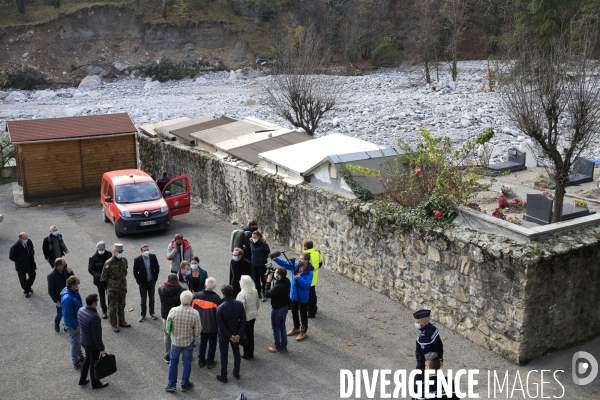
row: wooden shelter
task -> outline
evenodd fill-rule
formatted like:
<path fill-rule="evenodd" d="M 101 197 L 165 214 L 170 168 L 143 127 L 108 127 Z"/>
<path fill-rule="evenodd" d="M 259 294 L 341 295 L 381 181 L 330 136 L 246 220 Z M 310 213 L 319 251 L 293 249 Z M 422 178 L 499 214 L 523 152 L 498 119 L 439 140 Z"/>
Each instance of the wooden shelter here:
<path fill-rule="evenodd" d="M 18 182 L 22 186 L 25 201 L 37 199 L 89 194 L 99 191 L 103 173 L 111 170 L 132 169 L 137 168 L 136 147 L 136 128 L 127 113 L 17 121 L 8 121 L 6 127 L 14 147 Z"/>

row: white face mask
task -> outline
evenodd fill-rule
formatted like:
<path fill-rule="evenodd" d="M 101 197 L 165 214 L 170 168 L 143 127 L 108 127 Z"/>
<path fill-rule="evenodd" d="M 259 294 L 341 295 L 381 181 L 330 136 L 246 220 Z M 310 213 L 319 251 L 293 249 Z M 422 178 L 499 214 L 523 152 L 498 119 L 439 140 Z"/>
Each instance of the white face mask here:
<path fill-rule="evenodd" d="M 145 251 L 143 251 L 142 254 L 145 258 L 148 258 L 150 254 L 151 253 L 147 250 Z"/>
<path fill-rule="evenodd" d="M 253 238 L 251 239 L 253 243 L 257 243 L 258 241 L 258 239 L 257 238 Z"/>

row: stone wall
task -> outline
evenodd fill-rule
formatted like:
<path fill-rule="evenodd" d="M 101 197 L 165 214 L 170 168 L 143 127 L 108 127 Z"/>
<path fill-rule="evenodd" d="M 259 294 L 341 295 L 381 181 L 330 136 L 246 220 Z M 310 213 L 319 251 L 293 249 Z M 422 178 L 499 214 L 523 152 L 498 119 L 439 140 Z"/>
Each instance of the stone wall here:
<path fill-rule="evenodd" d="M 483 347 L 488 348 L 518 363 L 526 362 L 551 350 L 570 346 L 600 334 L 600 268 L 597 261 L 600 256 L 600 228 L 593 228 L 540 243 L 522 244 L 503 237 L 457 227 L 440 230 L 424 230 L 417 227 L 401 231 L 394 225 L 378 222 L 368 204 L 346 199 L 305 184 L 292 187 L 273 175 L 257 170 L 245 170 L 183 145 L 155 141 L 140 136 L 139 145 L 142 169 L 158 177 L 164 169 L 172 176 L 187 172 L 191 177 L 193 201 L 233 220 L 243 222 L 256 217 L 270 242 L 276 241 L 300 251 L 302 239 L 311 239 L 323 253 L 325 266 L 359 283 L 396 300 L 413 310 L 431 307 L 434 319 Z"/>

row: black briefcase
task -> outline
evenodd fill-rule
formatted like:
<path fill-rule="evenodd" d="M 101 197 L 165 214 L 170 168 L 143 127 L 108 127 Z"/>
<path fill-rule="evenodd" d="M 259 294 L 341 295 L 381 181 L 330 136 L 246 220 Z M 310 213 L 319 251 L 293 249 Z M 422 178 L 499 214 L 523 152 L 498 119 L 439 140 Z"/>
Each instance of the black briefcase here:
<path fill-rule="evenodd" d="M 111 354 L 109 354 L 100 357 L 95 363 L 94 366 L 95 379 L 100 380 L 110 375 L 111 375 L 117 371 L 116 360 L 115 356 Z"/>

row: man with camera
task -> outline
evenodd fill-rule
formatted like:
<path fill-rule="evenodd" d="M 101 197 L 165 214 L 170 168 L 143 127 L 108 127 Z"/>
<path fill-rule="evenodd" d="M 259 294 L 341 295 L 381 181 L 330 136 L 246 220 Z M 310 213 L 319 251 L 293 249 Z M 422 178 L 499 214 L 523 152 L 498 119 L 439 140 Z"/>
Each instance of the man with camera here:
<path fill-rule="evenodd" d="M 274 341 L 274 346 L 268 348 L 268 352 L 277 353 L 287 352 L 287 339 L 285 321 L 287 315 L 290 289 L 291 285 L 287 275 L 287 271 L 284 267 L 271 268 L 270 266 L 265 289 L 266 293 L 266 297 L 271 299 L 272 310 L 271 313 L 271 322 Z M 275 279 L 275 283 L 271 289 L 273 279 Z"/>
<path fill-rule="evenodd" d="M 279 266 L 283 267 L 291 273 L 293 277 L 291 280 L 291 290 L 289 296 L 293 302 L 292 315 L 294 323 L 294 327 L 287 333 L 288 337 L 299 333 L 296 339 L 298 341 L 304 340 L 307 336 L 308 314 L 308 305 L 310 288 L 313 280 L 313 273 L 310 266 L 311 255 L 307 253 L 303 253 L 297 263 L 293 258 L 289 260 L 278 257 L 273 259 Z M 271 256 L 276 256 L 277 252 L 271 254 Z"/>

